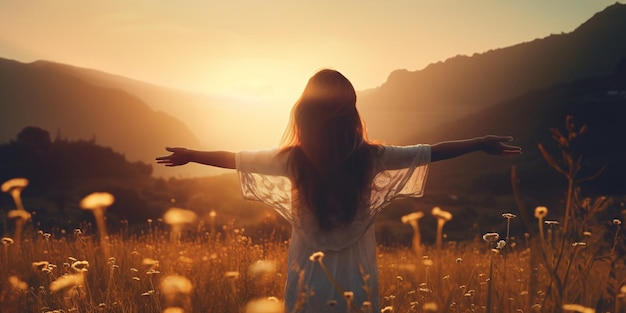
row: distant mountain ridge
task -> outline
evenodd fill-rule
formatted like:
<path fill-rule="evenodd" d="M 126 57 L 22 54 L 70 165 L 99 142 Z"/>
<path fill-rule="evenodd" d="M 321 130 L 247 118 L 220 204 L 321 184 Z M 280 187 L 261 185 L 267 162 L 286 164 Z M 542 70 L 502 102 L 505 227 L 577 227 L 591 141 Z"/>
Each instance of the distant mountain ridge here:
<path fill-rule="evenodd" d="M 148 162 L 163 151 L 163 147 L 173 142 L 191 146 L 199 146 L 198 140 L 182 122 L 163 112 L 156 112 L 140 99 L 121 89 L 108 88 L 90 84 L 79 77 L 65 73 L 57 69 L 41 66 L 41 62 L 27 64 L 0 58 L 0 141 L 5 142 L 14 139 L 18 132 L 26 126 L 36 126 L 49 131 L 52 135 L 70 139 L 95 139 L 98 144 L 111 147 L 121 152 L 130 160 Z M 162 169 L 154 168 L 157 174 Z"/>
<path fill-rule="evenodd" d="M 626 56 L 626 4 L 617 3 L 594 15 L 571 33 L 553 35 L 532 41 L 468 56 L 457 56 L 442 62 L 437 62 L 417 71 L 397 70 L 391 73 L 386 83 L 378 88 L 359 92 L 359 106 L 367 122 L 371 137 L 393 143 L 408 144 L 417 137 L 423 142 L 432 140 L 424 135 L 441 123 L 449 123 L 465 116 L 501 102 L 518 97 L 531 91 L 545 89 L 555 85 L 590 77 L 601 77 L 611 73 L 619 61 Z"/>

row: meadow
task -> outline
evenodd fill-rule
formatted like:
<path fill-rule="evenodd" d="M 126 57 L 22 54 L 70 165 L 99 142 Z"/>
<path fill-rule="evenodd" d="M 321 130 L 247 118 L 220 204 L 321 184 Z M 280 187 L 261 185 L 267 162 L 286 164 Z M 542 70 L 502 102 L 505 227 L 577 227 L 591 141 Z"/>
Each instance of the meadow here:
<path fill-rule="evenodd" d="M 28 186 L 27 178 L 16 178 L 4 183 L 1 190 L 12 195 L 16 208 L 6 214 L 11 227 L 5 229 L 0 250 L 0 311 L 5 312 L 120 312 L 124 313 L 147 312 L 233 312 L 262 313 L 283 312 L 281 299 L 287 272 L 287 254 L 288 242 L 277 236 L 254 236 L 232 223 L 215 223 L 221 212 L 211 212 L 208 219 L 200 219 L 193 211 L 177 207 L 169 208 L 161 218 L 146 220 L 142 231 L 131 231 L 123 225 L 109 234 L 105 211 L 116 199 L 108 192 L 95 192 L 82 199 L 80 207 L 93 213 L 96 223 L 86 223 L 75 229 L 41 229 L 29 222 L 32 216 L 22 203 L 21 191 Z M 378 253 L 381 312 L 625 312 L 626 275 L 623 241 L 624 200 L 604 196 L 584 197 L 576 182 L 594 177 L 577 177 L 581 164 L 568 148 L 573 134 L 583 134 L 584 128 L 568 128 L 565 136 L 554 133 L 561 152 L 559 161 L 540 146 L 544 159 L 568 181 L 562 216 L 554 220 L 547 220 L 549 207 L 527 207 L 517 185 L 516 170 L 512 171 L 512 184 L 518 206 L 516 214 L 502 210 L 501 215 L 508 227 L 501 233 L 490 232 L 475 240 L 451 241 L 447 239 L 445 225 L 453 216 L 440 207 L 408 214 L 399 220 L 414 231 L 411 245 L 379 245 Z M 432 244 L 423 243 L 424 215 L 436 217 L 436 241 Z M 509 226 L 522 223 L 527 232 L 516 234 L 509 233 Z M 371 312 L 367 306 L 353 308 L 352 312 Z M 312 262 L 323 264 L 323 257 L 312 257 Z M 328 302 L 329 312 L 334 312 L 332 302 Z"/>

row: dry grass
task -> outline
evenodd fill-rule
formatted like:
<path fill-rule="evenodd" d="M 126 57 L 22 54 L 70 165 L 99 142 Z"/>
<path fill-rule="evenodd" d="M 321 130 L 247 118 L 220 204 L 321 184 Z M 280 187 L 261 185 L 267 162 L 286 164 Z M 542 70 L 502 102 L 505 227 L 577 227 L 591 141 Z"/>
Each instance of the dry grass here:
<path fill-rule="evenodd" d="M 253 299 L 271 297 L 281 298 L 286 274 L 287 243 L 267 241 L 258 245 L 240 229 L 227 225 L 218 233 L 212 234 L 202 225 L 187 229 L 176 242 L 172 242 L 168 225 L 156 222 L 145 234 L 124 237 L 121 233 L 110 235 L 107 241 L 100 241 L 95 230 L 88 226 L 70 233 L 53 235 L 42 232 L 25 232 L 21 246 L 5 242 L 0 260 L 0 302 L 3 312 L 163 312 L 169 307 L 178 307 L 184 312 L 240 312 Z M 380 278 L 381 306 L 393 308 L 393 312 L 423 312 L 433 308 L 441 312 L 557 312 L 553 296 L 555 292 L 549 268 L 540 262 L 535 262 L 533 249 L 544 249 L 547 255 L 557 255 L 559 233 L 550 225 L 543 247 L 534 245 L 530 238 L 509 238 L 507 245 L 497 250 L 491 242 L 446 243 L 444 248 L 424 247 L 422 257 L 409 247 L 379 247 L 378 257 Z M 594 307 L 602 297 L 615 299 L 614 308 L 623 307 L 624 291 L 606 295 L 607 279 L 612 274 L 617 281 L 623 282 L 626 274 L 613 260 L 610 249 L 602 249 L 600 234 L 591 234 L 584 240 L 586 244 L 566 245 L 568 271 L 563 303 Z M 106 258 L 100 242 L 106 242 L 111 257 Z M 612 231 L 622 228 L 617 223 Z"/>

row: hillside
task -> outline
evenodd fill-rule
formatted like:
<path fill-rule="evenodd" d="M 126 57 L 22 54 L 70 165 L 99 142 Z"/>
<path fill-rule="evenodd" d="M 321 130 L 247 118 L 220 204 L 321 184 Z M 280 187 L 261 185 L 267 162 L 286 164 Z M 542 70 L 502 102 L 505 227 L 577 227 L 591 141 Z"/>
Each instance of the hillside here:
<path fill-rule="evenodd" d="M 124 153 L 129 160 L 149 162 L 157 155 L 163 153 L 163 147 L 175 143 L 182 145 L 199 146 L 198 140 L 182 122 L 163 112 L 153 110 L 144 101 L 121 89 L 106 88 L 90 84 L 80 78 L 50 67 L 43 67 L 38 63 L 26 64 L 0 58 L 0 137 L 0 142 L 6 142 L 15 137 L 20 130 L 28 125 L 40 127 L 61 138 L 90 140 L 94 139 L 101 145 L 112 147 Z M 154 168 L 157 175 L 163 168 Z"/>
<path fill-rule="evenodd" d="M 622 40 L 626 32 L 626 5 L 617 3 L 594 15 L 572 32 L 550 36 L 508 47 L 467 56 L 456 56 L 445 61 L 432 64 L 419 71 L 398 70 L 391 73 L 386 83 L 378 88 L 361 92 L 359 96 L 359 106 L 367 122 L 371 137 L 391 143 L 410 144 L 416 139 L 420 142 L 429 142 L 434 139 L 426 135 L 435 127 L 443 123 L 449 123 L 467 115 L 508 100 L 514 99 L 535 90 L 543 90 L 556 85 L 591 77 L 600 77 L 611 73 L 618 62 L 626 56 L 626 40 Z"/>
<path fill-rule="evenodd" d="M 603 77 L 585 79 L 531 92 L 453 122 L 444 125 L 425 135 L 435 141 L 458 136 L 471 137 L 492 133 L 514 135 L 516 144 L 522 146 L 524 151 L 521 156 L 511 159 L 496 158 L 478 154 L 433 165 L 430 172 L 429 187 L 435 190 L 445 189 L 469 195 L 480 195 L 485 199 L 510 196 L 512 192 L 509 176 L 512 164 L 517 166 L 522 188 L 527 196 L 535 201 L 558 205 L 566 187 L 566 180 L 549 166 L 540 154 L 537 144 L 541 143 L 557 160 L 561 159 L 561 154 L 549 128 L 556 128 L 566 134 L 565 124 L 566 116 L 571 115 L 577 128 L 585 124 L 588 130 L 576 139 L 572 150 L 582 157 L 582 169 L 577 178 L 590 177 L 606 164 L 606 170 L 596 179 L 582 183 L 583 193 L 587 195 L 603 195 L 622 196 L 626 195 L 626 149 L 621 143 L 623 139 L 622 119 L 626 114 L 626 57 L 616 67 L 613 73 Z"/>

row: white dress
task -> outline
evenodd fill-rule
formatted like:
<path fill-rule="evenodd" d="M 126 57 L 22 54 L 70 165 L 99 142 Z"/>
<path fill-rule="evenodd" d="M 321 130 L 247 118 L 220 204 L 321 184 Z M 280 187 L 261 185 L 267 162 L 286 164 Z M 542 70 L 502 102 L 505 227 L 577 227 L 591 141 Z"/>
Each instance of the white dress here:
<path fill-rule="evenodd" d="M 242 192 L 245 199 L 258 200 L 273 208 L 293 226 L 288 254 L 288 274 L 285 292 L 285 312 L 293 312 L 297 302 L 305 295 L 305 304 L 300 303 L 298 312 L 346 312 L 346 301 L 343 295 L 338 292 L 318 263 L 310 260 L 310 256 L 319 250 L 324 253 L 322 262 L 343 291 L 351 291 L 354 295 L 353 304 L 360 308 L 364 301 L 370 301 L 373 312 L 379 312 L 377 260 L 376 255 L 376 242 L 373 224 L 376 216 L 391 200 L 401 197 L 419 197 L 423 195 L 425 182 L 431 155 L 430 145 L 398 146 L 384 145 L 376 160 L 369 201 L 366 206 L 358 209 L 354 221 L 347 226 L 328 231 L 320 230 L 314 215 L 308 209 L 298 207 L 297 203 L 292 203 L 292 186 L 287 167 L 287 153 L 278 155 L 278 149 L 239 152 L 236 156 L 236 167 L 239 177 Z"/>

